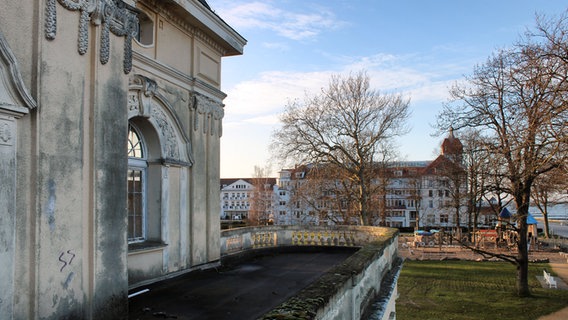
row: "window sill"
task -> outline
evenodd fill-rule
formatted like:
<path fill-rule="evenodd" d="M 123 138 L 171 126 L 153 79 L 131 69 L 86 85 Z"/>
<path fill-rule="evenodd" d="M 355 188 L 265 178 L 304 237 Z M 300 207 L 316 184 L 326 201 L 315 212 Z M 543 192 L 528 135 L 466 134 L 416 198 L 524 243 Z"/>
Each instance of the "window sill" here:
<path fill-rule="evenodd" d="M 136 253 L 148 251 L 160 250 L 168 246 L 167 245 L 167 244 L 157 241 L 143 241 L 145 242 L 140 242 L 132 243 L 128 244 L 128 252 L 131 253 Z"/>

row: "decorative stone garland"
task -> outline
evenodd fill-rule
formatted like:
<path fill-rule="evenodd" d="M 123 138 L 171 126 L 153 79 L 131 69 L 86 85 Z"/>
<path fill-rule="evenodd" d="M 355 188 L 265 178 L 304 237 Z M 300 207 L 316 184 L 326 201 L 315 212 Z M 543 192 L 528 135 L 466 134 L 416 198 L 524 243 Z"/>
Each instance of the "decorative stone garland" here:
<path fill-rule="evenodd" d="M 109 61 L 110 51 L 110 32 L 120 37 L 126 37 L 124 47 L 124 56 L 123 67 L 124 73 L 128 74 L 132 68 L 132 40 L 138 33 L 138 17 L 130 7 L 120 0 L 57 0 L 57 2 L 67 10 L 80 12 L 78 43 L 78 54 L 83 55 L 88 51 L 88 42 L 89 34 L 88 30 L 89 22 L 96 26 L 102 25 L 102 30 L 100 38 L 100 62 L 104 65 Z M 45 14 L 45 37 L 49 40 L 54 40 L 56 35 L 57 27 L 57 19 L 56 0 L 47 0 Z"/>

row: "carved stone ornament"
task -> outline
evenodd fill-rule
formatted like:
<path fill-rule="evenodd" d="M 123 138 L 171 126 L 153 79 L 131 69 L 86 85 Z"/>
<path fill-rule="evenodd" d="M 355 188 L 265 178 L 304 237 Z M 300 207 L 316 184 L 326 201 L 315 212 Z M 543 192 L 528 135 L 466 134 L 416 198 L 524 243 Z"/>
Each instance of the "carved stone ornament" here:
<path fill-rule="evenodd" d="M 31 110 L 37 108 L 37 103 L 26 88 L 19 70 L 19 66 L 14 55 L 9 47 L 7 42 L 2 33 L 0 31 L 0 114 L 4 113 L 18 118 L 26 114 Z M 7 139 L 6 133 L 3 138 Z"/>
<path fill-rule="evenodd" d="M 105 64 L 109 61 L 110 49 L 110 32 L 120 37 L 126 37 L 124 47 L 124 58 L 123 65 L 124 71 L 127 75 L 132 69 L 132 39 L 138 34 L 138 19 L 134 9 L 120 0 L 46 0 L 45 21 L 45 37 L 50 40 L 55 39 L 57 26 L 56 1 L 65 8 L 71 11 L 80 11 L 78 43 L 78 51 L 80 55 L 86 54 L 88 48 L 89 26 L 89 22 L 102 28 L 100 39 L 100 63 Z"/>
<path fill-rule="evenodd" d="M 12 143 L 12 129 L 9 122 L 0 119 L 0 144 L 11 145 Z"/>
<path fill-rule="evenodd" d="M 180 158 L 179 154 L 178 141 L 177 137 L 172 127 L 168 122 L 164 113 L 157 108 L 152 108 L 152 117 L 157 125 L 160 133 L 163 139 L 162 150 L 163 153 L 167 159 L 176 159 L 176 160 Z"/>
<path fill-rule="evenodd" d="M 163 160 L 169 164 L 186 166 L 191 167 L 194 162 L 189 138 L 185 134 L 179 121 L 176 117 L 172 107 L 167 98 L 160 93 L 160 88 L 155 80 L 142 75 L 134 74 L 129 77 L 128 110 L 128 117 L 143 117 L 149 119 L 153 124 L 160 137 Z"/>
<path fill-rule="evenodd" d="M 136 112 L 139 116 L 149 117 L 151 114 L 152 105 L 152 101 L 153 97 L 157 94 L 158 90 L 157 83 L 153 80 L 149 78 L 142 75 L 134 75 L 129 78 L 129 85 L 131 89 L 135 89 L 135 91 L 130 91 L 128 99 L 128 108 L 129 112 Z"/>
<path fill-rule="evenodd" d="M 199 118 L 203 117 L 203 133 L 208 133 L 212 135 L 216 133 L 220 136 L 222 135 L 222 119 L 224 116 L 223 104 L 198 93 L 194 93 L 190 108 L 193 109 L 194 117 L 194 130 L 198 130 L 199 126 Z"/>

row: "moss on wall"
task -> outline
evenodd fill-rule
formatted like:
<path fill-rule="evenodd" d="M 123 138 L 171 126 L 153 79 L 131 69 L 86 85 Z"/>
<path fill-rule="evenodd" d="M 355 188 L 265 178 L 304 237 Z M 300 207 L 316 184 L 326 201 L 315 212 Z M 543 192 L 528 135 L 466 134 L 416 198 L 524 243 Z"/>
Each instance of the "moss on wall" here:
<path fill-rule="evenodd" d="M 270 320 L 268 319 L 288 320 L 313 319 L 316 317 L 318 310 L 323 309 L 337 293 L 341 291 L 345 286 L 351 282 L 353 276 L 363 273 L 366 268 L 374 261 L 384 253 L 385 248 L 391 244 L 395 240 L 398 233 L 397 229 L 391 229 L 385 234 L 378 237 L 373 241 L 364 246 L 353 255 L 341 263 L 332 268 L 316 281 L 259 319 Z"/>

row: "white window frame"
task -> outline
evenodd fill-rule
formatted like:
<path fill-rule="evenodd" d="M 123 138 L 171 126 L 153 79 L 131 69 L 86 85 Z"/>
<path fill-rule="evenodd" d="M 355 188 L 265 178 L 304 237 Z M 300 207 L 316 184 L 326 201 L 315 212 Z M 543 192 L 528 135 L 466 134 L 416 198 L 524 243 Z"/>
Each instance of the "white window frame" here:
<path fill-rule="evenodd" d="M 147 241 L 147 168 L 148 170 L 147 156 L 148 152 L 144 138 L 140 130 L 133 124 L 129 123 L 128 139 L 130 139 L 130 130 L 132 129 L 138 137 L 142 152 L 142 158 L 132 157 L 128 156 L 128 171 L 135 170 L 141 172 L 140 176 L 142 181 L 141 184 L 141 195 L 142 193 L 141 208 L 142 212 L 141 217 L 142 228 L 140 236 L 132 237 L 128 235 L 128 243 L 137 243 Z M 128 146 L 130 148 L 130 140 Z M 130 193 L 130 190 L 126 191 Z"/>

